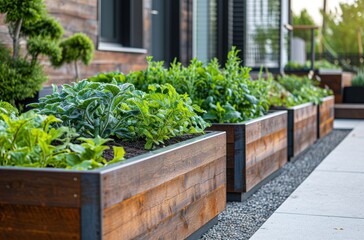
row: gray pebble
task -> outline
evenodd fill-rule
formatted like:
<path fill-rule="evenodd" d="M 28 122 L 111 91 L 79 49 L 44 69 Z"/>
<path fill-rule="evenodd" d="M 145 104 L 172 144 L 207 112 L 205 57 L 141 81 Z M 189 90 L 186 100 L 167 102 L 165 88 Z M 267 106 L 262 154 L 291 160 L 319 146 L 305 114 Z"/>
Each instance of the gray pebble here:
<path fill-rule="evenodd" d="M 323 139 L 319 140 L 306 151 L 285 165 L 281 174 L 264 185 L 250 197 L 243 202 L 228 202 L 226 209 L 218 216 L 218 224 L 209 230 L 201 239 L 206 240 L 214 239 L 231 240 L 240 240 L 249 239 L 270 216 L 307 177 L 330 152 L 349 134 L 350 130 L 340 130 L 336 129 Z"/>

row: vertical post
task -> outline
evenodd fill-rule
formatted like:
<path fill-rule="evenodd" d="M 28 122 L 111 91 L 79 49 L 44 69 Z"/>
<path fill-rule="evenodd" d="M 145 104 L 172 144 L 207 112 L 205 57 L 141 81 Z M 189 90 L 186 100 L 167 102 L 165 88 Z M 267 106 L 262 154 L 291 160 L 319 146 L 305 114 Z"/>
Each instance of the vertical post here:
<path fill-rule="evenodd" d="M 314 39 L 314 30 L 316 29 L 312 28 L 311 31 L 311 70 L 314 70 L 315 52 Z"/>

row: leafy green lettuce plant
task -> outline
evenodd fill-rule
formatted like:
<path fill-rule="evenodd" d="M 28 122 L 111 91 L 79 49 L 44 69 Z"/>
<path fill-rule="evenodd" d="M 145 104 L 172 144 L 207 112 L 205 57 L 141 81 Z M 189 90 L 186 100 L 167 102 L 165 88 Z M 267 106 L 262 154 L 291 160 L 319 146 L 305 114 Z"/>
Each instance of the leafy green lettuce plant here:
<path fill-rule="evenodd" d="M 108 165 L 123 160 L 124 152 L 120 147 L 114 147 L 114 159 L 108 162 L 102 156 L 104 150 L 109 148 L 102 145 L 110 139 L 101 139 L 99 136 L 93 139 L 79 138 L 78 140 L 82 142 L 81 144 L 71 144 L 77 135 L 73 130 L 67 127 L 63 127 L 55 128 L 51 126 L 55 123 L 59 123 L 62 121 L 53 116 L 40 115 L 31 111 L 23 114 L 17 117 L 1 114 L 0 123 L 0 166 L 34 167 L 39 168 L 51 167 L 54 168 L 62 168 L 84 170 L 89 170 Z"/>

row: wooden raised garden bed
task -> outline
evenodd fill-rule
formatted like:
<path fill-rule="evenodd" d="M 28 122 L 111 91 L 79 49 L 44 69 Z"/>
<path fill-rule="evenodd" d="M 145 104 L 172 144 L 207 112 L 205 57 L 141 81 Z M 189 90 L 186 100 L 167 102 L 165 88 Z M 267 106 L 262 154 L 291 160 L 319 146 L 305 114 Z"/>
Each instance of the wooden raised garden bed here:
<path fill-rule="evenodd" d="M 319 73 L 319 76 L 321 80 L 320 82 L 320 86 L 323 87 L 329 86 L 328 87 L 333 90 L 335 97 L 335 103 L 343 103 L 344 87 L 351 86 L 351 82 L 354 76 L 352 73 L 348 72 L 343 72 L 341 73 L 332 74 L 326 73 Z"/>
<path fill-rule="evenodd" d="M 318 114 L 317 121 L 318 119 L 317 126 L 317 138 L 321 138 L 325 136 L 330 133 L 333 129 L 334 117 L 334 111 L 335 105 L 334 100 L 335 102 L 334 96 L 329 96 L 325 98 L 323 98 L 323 102 L 319 105 L 317 106 L 318 110 Z"/>
<path fill-rule="evenodd" d="M 294 157 L 305 150 L 317 140 L 317 106 L 312 103 L 307 103 L 288 108 L 288 157 Z"/>
<path fill-rule="evenodd" d="M 227 184 L 228 200 L 237 201 L 242 201 L 247 196 L 246 191 L 252 193 L 261 182 L 274 175 L 287 161 L 287 111 L 274 111 L 262 117 L 242 123 L 232 124 L 215 124 L 209 129 L 220 131 L 226 131 L 227 135 Z"/>
<path fill-rule="evenodd" d="M 183 239 L 200 232 L 202 228 L 217 221 L 217 216 L 226 206 L 226 138 L 225 133 L 212 132 L 177 144 L 129 159 L 121 163 L 97 170 L 89 171 L 79 171 L 55 169 L 37 169 L 0 167 L 0 239 L 38 239 L 82 239 L 86 240 L 101 239 Z"/>

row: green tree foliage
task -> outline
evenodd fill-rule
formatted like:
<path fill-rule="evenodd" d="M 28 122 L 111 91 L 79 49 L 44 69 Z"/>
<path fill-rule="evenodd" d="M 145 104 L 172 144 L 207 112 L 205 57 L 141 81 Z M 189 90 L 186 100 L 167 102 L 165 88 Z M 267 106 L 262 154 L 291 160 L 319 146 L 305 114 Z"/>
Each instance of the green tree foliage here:
<path fill-rule="evenodd" d="M 5 47 L 0 45 L 0 53 L 2 53 L 0 56 L 0 100 L 6 101 L 10 103 L 15 106 L 18 103 L 16 102 L 24 99 L 28 97 L 33 97 L 35 93 L 41 89 L 41 84 L 47 80 L 47 79 L 43 72 L 42 66 L 38 62 L 32 63 L 23 58 L 12 59 L 10 53 Z"/>
<path fill-rule="evenodd" d="M 19 47 L 20 33 L 23 22 L 27 21 L 28 22 L 37 21 L 41 16 L 45 14 L 46 10 L 45 9 L 45 5 L 43 0 L 0 0 L 0 13 L 5 14 L 5 22 L 9 24 L 9 32 L 13 40 L 13 57 L 17 59 L 19 52 Z"/>
<path fill-rule="evenodd" d="M 40 90 L 43 82 L 47 80 L 42 67 L 39 63 L 38 59 L 40 55 L 49 57 L 54 64 L 58 67 L 64 63 L 80 60 L 85 64 L 89 64 L 92 58 L 94 48 L 92 42 L 86 35 L 80 34 L 76 34 L 61 42 L 64 32 L 63 28 L 55 19 L 48 15 L 44 0 L 0 0 L 0 13 L 5 14 L 5 21 L 8 25 L 10 35 L 13 40 L 13 44 L 12 51 L 7 51 L 4 46 L 0 45 L 0 84 L 5 87 L 0 88 L 0 100 L 4 100 L 9 102 L 14 105 L 18 103 L 26 98 L 34 96 L 36 92 Z M 21 54 L 20 47 L 20 39 L 24 39 L 26 43 L 26 52 Z"/>
<path fill-rule="evenodd" d="M 324 34 L 325 45 L 330 48 L 335 50 L 337 52 L 355 53 L 359 53 L 359 44 L 358 35 L 361 40 L 361 47 L 364 47 L 363 34 L 364 36 L 364 0 L 357 0 L 351 4 L 345 3 L 341 3 L 336 11 L 331 11 L 324 15 L 326 23 L 326 30 Z"/>
<path fill-rule="evenodd" d="M 297 15 L 293 14 L 293 25 L 307 25 L 311 26 L 316 25 L 316 24 L 313 19 L 308 12 L 307 9 L 303 9 L 300 13 L 301 14 Z M 306 50 L 307 52 L 310 51 L 311 47 L 311 30 L 294 30 L 293 32 L 293 36 L 296 37 L 300 38 L 304 40 L 306 44 Z M 317 39 L 318 33 L 317 29 L 316 31 L 315 29 L 314 36 L 315 34 L 315 39 Z"/>
<path fill-rule="evenodd" d="M 59 66 L 65 63 L 74 63 L 75 68 L 76 80 L 79 79 L 79 72 L 78 68 L 77 61 L 80 61 L 86 65 L 90 63 L 93 57 L 94 47 L 93 43 L 89 37 L 82 33 L 77 33 L 59 43 L 62 50 L 61 59 L 52 59 L 53 65 L 55 66 Z"/>

